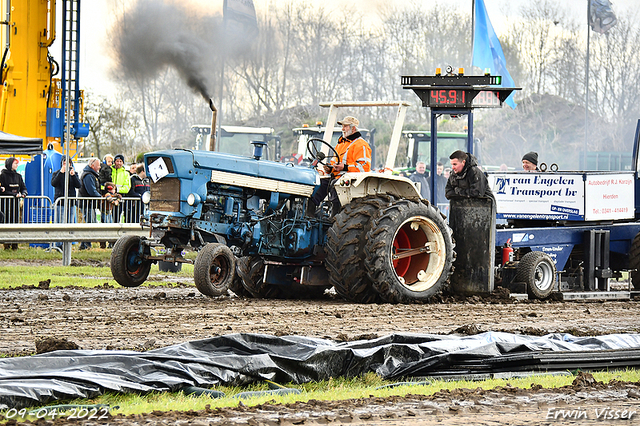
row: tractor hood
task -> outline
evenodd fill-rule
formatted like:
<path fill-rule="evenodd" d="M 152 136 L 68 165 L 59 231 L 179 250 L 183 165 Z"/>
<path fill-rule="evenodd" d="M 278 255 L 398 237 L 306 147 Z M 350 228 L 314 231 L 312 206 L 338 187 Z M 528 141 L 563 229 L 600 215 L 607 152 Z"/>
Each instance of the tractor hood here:
<path fill-rule="evenodd" d="M 254 177 L 312 186 L 319 184 L 319 176 L 315 170 L 305 167 L 295 166 L 291 164 L 280 163 L 269 161 L 216 152 L 206 151 L 176 150 L 167 150 L 145 154 L 149 161 L 162 156 L 165 160 L 170 159 L 172 163 L 168 170 L 183 178 L 189 178 L 188 174 L 193 177 L 194 169 L 201 173 L 202 169 L 225 173 L 237 174 Z"/>

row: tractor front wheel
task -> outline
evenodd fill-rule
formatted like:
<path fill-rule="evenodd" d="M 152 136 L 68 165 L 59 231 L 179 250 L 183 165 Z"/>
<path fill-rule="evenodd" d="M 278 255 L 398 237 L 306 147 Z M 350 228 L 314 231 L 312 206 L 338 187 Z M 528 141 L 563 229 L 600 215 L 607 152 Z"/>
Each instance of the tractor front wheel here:
<path fill-rule="evenodd" d="M 225 245 L 217 243 L 209 243 L 199 252 L 194 265 L 194 279 L 196 286 L 201 293 L 210 297 L 215 297 L 227 294 L 227 290 L 231 287 L 235 274 L 235 257 L 232 251 Z"/>
<path fill-rule="evenodd" d="M 266 299 L 282 299 L 286 298 L 285 287 L 278 285 L 270 285 L 264 283 L 265 262 L 258 256 L 249 256 L 238 259 L 238 266 L 237 271 L 241 278 L 244 289 L 255 298 Z"/>
<path fill-rule="evenodd" d="M 144 257 L 150 255 L 150 249 L 148 245 L 143 244 L 143 238 L 133 235 L 126 235 L 117 240 L 112 250 L 110 264 L 113 277 L 119 284 L 125 287 L 136 287 L 145 282 L 150 272 L 152 261 Z"/>

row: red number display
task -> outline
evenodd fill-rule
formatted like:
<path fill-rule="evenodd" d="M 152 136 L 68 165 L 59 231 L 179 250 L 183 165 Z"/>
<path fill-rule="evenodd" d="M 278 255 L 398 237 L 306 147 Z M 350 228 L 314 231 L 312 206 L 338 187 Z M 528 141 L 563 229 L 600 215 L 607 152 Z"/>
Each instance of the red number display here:
<path fill-rule="evenodd" d="M 430 90 L 430 99 L 429 106 L 465 106 L 465 90 L 447 89 L 441 89 L 439 90 Z"/>

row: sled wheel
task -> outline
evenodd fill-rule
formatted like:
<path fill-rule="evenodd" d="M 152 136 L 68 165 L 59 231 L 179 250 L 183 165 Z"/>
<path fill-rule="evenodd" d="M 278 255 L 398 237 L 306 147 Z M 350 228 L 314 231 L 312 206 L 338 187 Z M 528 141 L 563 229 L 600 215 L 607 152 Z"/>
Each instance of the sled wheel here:
<path fill-rule="evenodd" d="M 349 204 L 336 216 L 332 226 L 327 233 L 326 256 L 325 264 L 328 271 L 330 283 L 334 286 L 337 294 L 349 301 L 359 303 L 373 303 L 381 301 L 380 296 L 371 284 L 364 265 L 364 248 L 367 243 L 366 236 L 370 229 L 373 218 L 377 217 L 384 206 L 391 202 L 391 197 L 373 196 L 355 199 Z"/>
<path fill-rule="evenodd" d="M 227 246 L 217 243 L 209 243 L 199 252 L 194 265 L 194 279 L 196 286 L 201 293 L 210 297 L 225 296 L 233 281 L 235 274 L 235 257 L 232 252 Z"/>
<path fill-rule="evenodd" d="M 145 282 L 150 272 L 152 261 L 145 257 L 150 255 L 150 250 L 148 245 L 143 244 L 143 238 L 133 235 L 125 235 L 117 240 L 112 250 L 110 264 L 113 277 L 119 284 L 125 287 L 136 287 Z"/>
<path fill-rule="evenodd" d="M 368 275 L 375 289 L 384 301 L 392 303 L 410 303 L 429 299 L 444 289 L 453 270 L 453 262 L 455 257 L 454 246 L 450 228 L 446 224 L 438 211 L 429 204 L 407 200 L 398 200 L 381 212 L 379 217 L 374 221 L 368 234 L 365 249 L 365 263 Z"/>
<path fill-rule="evenodd" d="M 632 280 L 633 285 L 636 290 L 640 290 L 640 232 L 634 238 L 630 249 L 629 256 L 629 268 L 636 271 L 630 271 L 629 273 Z"/>
<path fill-rule="evenodd" d="M 515 282 L 525 282 L 528 294 L 532 297 L 539 299 L 545 299 L 551 294 L 554 288 L 556 273 L 556 268 L 553 259 L 545 253 L 537 251 L 533 251 L 524 255 L 517 265 Z"/>

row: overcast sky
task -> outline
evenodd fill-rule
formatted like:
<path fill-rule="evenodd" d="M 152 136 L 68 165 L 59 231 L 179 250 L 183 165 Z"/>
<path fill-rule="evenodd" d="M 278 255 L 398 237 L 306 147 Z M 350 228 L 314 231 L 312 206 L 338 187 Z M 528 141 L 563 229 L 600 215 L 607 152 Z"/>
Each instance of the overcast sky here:
<path fill-rule="evenodd" d="M 108 47 L 107 32 L 114 19 L 114 1 L 121 3 L 123 0 L 86 0 L 81 2 L 81 29 L 80 84 L 83 89 L 108 96 L 115 90 L 113 84 L 109 82 L 109 71 L 112 61 L 106 51 Z M 490 19 L 498 34 L 502 31 L 505 18 L 516 16 L 521 6 L 532 0 L 485 0 Z M 342 5 L 349 2 L 357 12 L 361 12 L 370 23 L 375 22 L 375 11 L 377 6 L 391 3 L 406 4 L 409 0 L 351 0 L 347 2 L 343 0 L 324 0 L 320 2 L 328 8 L 335 8 L 338 14 Z M 554 0 L 567 6 L 578 21 L 585 23 L 585 39 L 586 37 L 587 0 Z M 202 8 L 203 13 L 213 13 L 222 9 L 223 0 L 182 0 L 181 3 L 192 3 L 197 7 Z M 427 8 L 435 4 L 441 4 L 459 8 L 471 12 L 472 0 L 422 0 Z M 253 0 L 259 14 L 271 7 L 281 5 L 290 0 Z M 614 11 L 626 11 L 633 7 L 637 7 L 639 0 L 612 0 Z M 56 59 L 60 59 L 60 44 L 56 42 L 50 51 Z M 61 7 L 58 7 L 58 14 L 61 15 Z M 62 26 L 58 25 L 58 35 Z"/>

